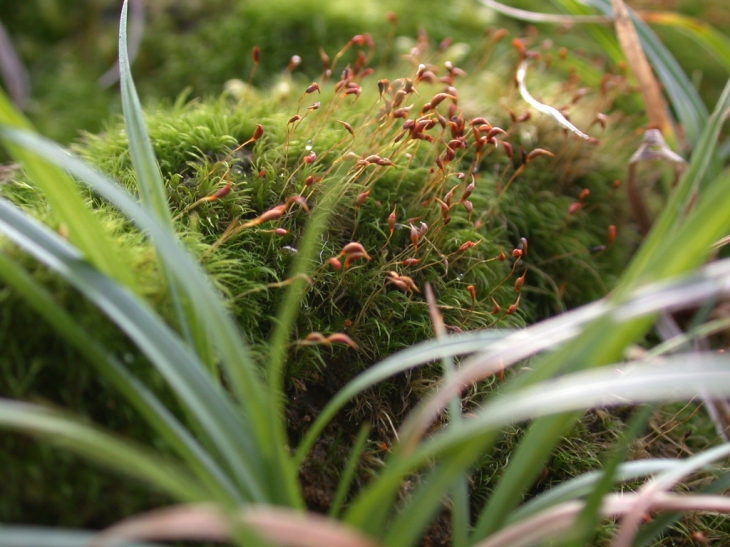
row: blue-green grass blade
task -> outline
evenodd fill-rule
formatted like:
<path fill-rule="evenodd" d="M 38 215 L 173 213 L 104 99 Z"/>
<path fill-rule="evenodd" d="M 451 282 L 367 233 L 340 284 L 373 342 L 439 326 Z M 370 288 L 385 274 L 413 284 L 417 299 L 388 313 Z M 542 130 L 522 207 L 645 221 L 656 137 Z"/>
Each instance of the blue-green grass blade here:
<path fill-rule="evenodd" d="M 51 527 L 13 525 L 6 525 L 0 524 L 0 547 L 88 547 L 97 535 L 98 531 L 87 530 L 67 529 Z M 163 544 L 133 542 L 119 542 L 114 547 L 164 547 Z"/>
<path fill-rule="evenodd" d="M 730 107 L 730 81 L 729 79 L 712 114 L 709 118 L 688 166 L 660 216 L 622 277 L 621 290 L 629 290 L 637 285 L 642 277 L 658 271 L 652 267 L 659 247 L 670 243 L 674 233 L 678 230 L 680 221 L 684 218 L 693 192 L 700 189 L 712 162 L 720 133 Z"/>
<path fill-rule="evenodd" d="M 98 307 L 127 334 L 160 372 L 178 396 L 185 408 L 196 420 L 200 429 L 224 459 L 248 499 L 255 501 L 267 501 L 265 485 L 261 481 L 263 468 L 258 447 L 248 424 L 242 419 L 230 400 L 215 382 L 195 355 L 149 306 L 132 293 L 92 267 L 72 245 L 46 227 L 35 221 L 7 202 L 0 200 L 0 231 L 33 256 L 59 274 Z"/>
<path fill-rule="evenodd" d="M 138 187 L 143 204 L 156 215 L 162 224 L 172 228 L 172 218 L 167 199 L 167 193 L 162 177 L 144 121 L 143 112 L 132 77 L 127 45 L 127 20 L 128 2 L 125 0 L 122 7 L 119 36 L 119 59 L 121 94 L 126 129 L 128 134 L 131 160 L 136 174 Z"/>
<path fill-rule="evenodd" d="M 124 1 L 120 20 L 119 43 L 119 63 L 122 103 L 131 159 L 143 205 L 154 214 L 163 226 L 173 229 L 173 222 L 167 198 L 167 192 L 144 120 L 144 115 L 131 73 L 127 39 L 127 19 L 128 3 Z M 210 342 L 194 308 L 189 305 L 189 300 L 184 298 L 170 269 L 176 267 L 163 261 L 162 268 L 167 278 L 172 303 L 177 319 L 178 327 L 189 344 L 195 346 L 202 359 L 215 374 L 217 370 L 216 361 Z"/>
<path fill-rule="evenodd" d="M 0 252 L 0 277 L 22 297 L 27 305 L 48 321 L 51 326 L 80 352 L 134 407 L 146 422 L 196 474 L 217 500 L 223 503 L 239 503 L 243 501 L 230 479 L 193 436 L 161 402 L 108 351 L 77 323 L 75 319 L 58 305 L 50 293 L 22 268 Z"/>
<path fill-rule="evenodd" d="M 658 38 L 648 25 L 642 21 L 631 11 L 632 19 L 646 54 L 654 68 L 670 100 L 672 106 L 684 130 L 687 139 L 693 145 L 698 141 L 705 125 L 708 114 L 707 110 L 696 89 L 674 57 Z M 593 6 L 606 15 L 613 15 L 611 0 L 586 0 L 586 3 Z M 558 0 L 562 4 L 564 0 Z"/>
<path fill-rule="evenodd" d="M 40 406 L 22 402 L 0 399 L 0 427 L 19 431 L 36 436 L 116 471 L 146 482 L 182 501 L 192 502 L 207 498 L 207 492 L 194 477 L 181 469 L 178 463 L 160 458 L 157 454 L 137 446 L 127 440 L 118 439 L 79 420 Z"/>
<path fill-rule="evenodd" d="M 177 283 L 199 316 L 201 322 L 208 330 L 208 335 L 214 342 L 236 398 L 244 411 L 244 416 L 256 429 L 259 444 L 271 442 L 266 415 L 268 404 L 264 398 L 265 390 L 257 371 L 257 366 L 239 330 L 231 318 L 202 268 L 188 253 L 177 238 L 148 211 L 140 206 L 128 192 L 72 154 L 51 141 L 32 133 L 4 128 L 0 130 L 4 137 L 41 154 L 50 161 L 67 171 L 116 207 L 150 238 L 163 262 L 170 265 L 168 271 L 176 276 Z"/>
<path fill-rule="evenodd" d="M 673 12 L 649 12 L 642 13 L 642 19 L 649 24 L 660 25 L 671 28 L 687 36 L 701 47 L 723 67 L 730 73 L 730 38 L 704 21 Z"/>
<path fill-rule="evenodd" d="M 21 164 L 33 183 L 40 188 L 48 200 L 56 219 L 66 226 L 70 240 L 80 249 L 86 258 L 100 270 L 126 286 L 134 288 L 134 282 L 132 273 L 120 254 L 115 250 L 111 240 L 87 206 L 75 183 L 62 171 L 53 166 L 41 156 L 10 143 L 4 143 L 12 157 Z M 0 91 L 0 124 L 23 129 L 31 129 L 31 125 L 14 107 L 1 88 Z"/>
<path fill-rule="evenodd" d="M 708 124 L 682 181 L 669 203 L 623 276 L 619 285 L 609 298 L 613 302 L 621 302 L 639 284 L 664 279 L 685 273 L 702 264 L 709 255 L 711 245 L 730 229 L 730 218 L 726 213 L 725 198 L 730 192 L 730 172 L 725 172 L 704 187 L 698 205 L 691 213 L 684 213 L 692 188 L 696 188 L 712 161 L 716 147 L 716 134 L 720 129 L 730 97 L 729 84 Z M 535 421 L 514 453 L 509 466 L 489 502 L 482 511 L 475 528 L 474 539 L 480 539 L 502 526 L 527 489 L 538 476 L 536 470 L 542 467 L 563 434 L 569 430 L 579 417 L 575 415 L 553 416 Z M 598 319 L 584 331 L 582 335 L 534 365 L 534 370 L 518 379 L 516 386 L 547 379 L 560 371 L 600 366 L 619 359 L 624 349 L 649 329 L 653 322 L 651 317 L 643 317 L 615 325 L 603 318 Z"/>

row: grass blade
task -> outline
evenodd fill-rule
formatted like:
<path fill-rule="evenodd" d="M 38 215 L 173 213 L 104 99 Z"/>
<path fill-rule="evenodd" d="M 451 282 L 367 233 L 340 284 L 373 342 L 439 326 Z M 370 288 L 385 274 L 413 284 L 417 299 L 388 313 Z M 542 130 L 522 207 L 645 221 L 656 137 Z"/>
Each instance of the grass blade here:
<path fill-rule="evenodd" d="M 552 506 L 589 495 L 605 474 L 602 470 L 597 470 L 569 480 L 535 497 L 517 509 L 508 520 L 508 524 L 517 523 Z M 622 463 L 617 469 L 613 477 L 615 482 L 633 481 L 670 469 L 678 463 L 675 459 L 660 459 L 639 460 Z"/>
<path fill-rule="evenodd" d="M 194 478 L 183 471 L 175 464 L 126 441 L 119 440 L 84 423 L 37 405 L 0 399 L 0 427 L 17 430 L 40 437 L 77 454 L 132 477 L 143 480 L 168 493 L 182 501 L 193 501 L 207 498 L 207 493 Z"/>
<path fill-rule="evenodd" d="M 263 396 L 265 392 L 263 384 L 257 372 L 256 364 L 237 327 L 232 320 L 202 268 L 187 252 L 171 231 L 167 229 L 148 211 L 140 206 L 128 192 L 56 144 L 33 133 L 4 128 L 0 130 L 3 137 L 36 152 L 70 173 L 114 205 L 145 233 L 154 244 L 162 261 L 170 266 L 168 271 L 176 276 L 176 281 L 195 310 L 222 357 L 222 363 L 238 401 L 243 406 L 244 414 L 256 429 L 259 444 L 271 442 L 266 417 L 268 405 Z"/>
<path fill-rule="evenodd" d="M 0 22 L 0 76 L 5 83 L 5 87 L 14 102 L 19 109 L 24 109 L 30 95 L 30 85 L 28 73 L 16 51 L 10 38 L 4 26 Z"/>
<path fill-rule="evenodd" d="M 220 502 L 239 503 L 243 501 L 231 481 L 198 442 L 160 402 L 157 397 L 133 376 L 116 358 L 97 343 L 94 338 L 81 328 L 75 320 L 57 304 L 52 295 L 19 266 L 0 253 L 0 277 L 23 297 L 26 303 L 49 322 L 56 332 L 65 338 L 126 398 L 157 433 L 193 470 Z"/>
<path fill-rule="evenodd" d="M 506 335 L 507 331 L 490 330 L 467 333 L 448 337 L 443 341 L 432 340 L 420 343 L 387 358 L 359 375 L 339 391 L 320 413 L 297 448 L 293 464 L 299 467 L 326 426 L 345 405 L 354 397 L 376 384 L 397 374 L 418 366 L 447 357 L 472 353 L 481 350 L 489 343 Z"/>
<path fill-rule="evenodd" d="M 685 132 L 687 140 L 693 145 L 697 143 L 702 133 L 708 115 L 707 110 L 695 88 L 678 63 L 649 27 L 634 14 L 630 12 L 644 51 L 652 64 L 671 102 L 673 108 Z M 587 0 L 586 3 L 595 7 L 606 15 L 614 16 L 610 0 Z M 570 8 L 571 0 L 557 0 L 559 4 Z"/>
<path fill-rule="evenodd" d="M 34 526 L 10 525 L 1 525 L 0 530 L 0 547 L 87 547 L 92 541 L 98 532 L 92 531 Z M 115 547 L 165 547 L 161 544 L 120 542 Z"/>
<path fill-rule="evenodd" d="M 674 130 L 666 110 L 666 106 L 659 87 L 645 54 L 635 28 L 629 15 L 628 9 L 622 0 L 612 0 L 615 17 L 615 29 L 626 60 L 638 82 L 640 91 L 644 99 L 645 106 L 650 122 L 658 127 L 665 136 L 674 136 Z"/>
<path fill-rule="evenodd" d="M 680 32 L 694 41 L 700 46 L 730 73 L 730 38 L 717 30 L 709 24 L 703 21 L 677 13 L 668 12 L 645 11 L 640 13 L 641 19 L 648 24 L 667 26 Z"/>
<path fill-rule="evenodd" d="M 133 277 L 123 258 L 116 253 L 110 239 L 86 205 L 75 183 L 65 173 L 51 165 L 46 160 L 11 143 L 5 143 L 10 155 L 20 163 L 31 180 L 41 189 L 48 200 L 58 221 L 66 226 L 70 240 L 79 248 L 86 258 L 100 270 L 128 287 L 134 287 Z M 13 106 L 1 89 L 0 92 L 0 124 L 23 129 L 30 129 L 30 124 Z"/>
<path fill-rule="evenodd" d="M 167 192 L 144 121 L 144 116 L 131 73 L 127 39 L 127 23 L 128 1 L 125 0 L 122 7 L 119 36 L 119 68 L 122 103 L 131 159 L 137 179 L 137 184 L 142 200 L 142 204 L 155 214 L 163 226 L 173 229 L 172 217 L 167 200 Z M 197 347 L 199 354 L 213 372 L 217 371 L 216 360 L 204 328 L 200 324 L 196 313 L 181 296 L 179 288 L 170 270 L 171 266 L 163 261 L 162 267 L 167 278 L 172 302 L 177 318 L 178 325 L 188 343 Z"/>
<path fill-rule="evenodd" d="M 151 210 L 164 225 L 172 227 L 172 217 L 167 200 L 167 193 L 144 121 L 142 109 L 132 77 L 127 45 L 127 23 L 128 1 L 125 0 L 122 7 L 119 37 L 119 61 L 122 102 L 126 127 L 129 138 L 130 155 L 137 177 L 137 181 L 143 204 Z"/>
<path fill-rule="evenodd" d="M 568 536 L 572 540 L 564 547 L 581 547 L 592 543 L 597 528 L 601 519 L 601 509 L 603 498 L 611 492 L 620 464 L 627 458 L 631 444 L 641 435 L 655 408 L 651 406 L 646 406 L 635 412 L 613 453 L 603 467 L 601 478 L 586 497 L 584 506 L 580 514 L 577 518 Z"/>
<path fill-rule="evenodd" d="M 197 358 L 148 306 L 131 293 L 87 264 L 76 249 L 58 235 L 28 217 L 14 207 L 0 200 L 0 230 L 12 240 L 63 277 L 109 316 L 136 344 L 165 378 L 199 425 L 201 433 L 207 436 L 225 460 L 249 498 L 258 501 L 266 500 L 265 489 L 261 483 L 262 466 L 257 448 L 249 427 L 235 410 L 230 401 L 215 383 Z"/>

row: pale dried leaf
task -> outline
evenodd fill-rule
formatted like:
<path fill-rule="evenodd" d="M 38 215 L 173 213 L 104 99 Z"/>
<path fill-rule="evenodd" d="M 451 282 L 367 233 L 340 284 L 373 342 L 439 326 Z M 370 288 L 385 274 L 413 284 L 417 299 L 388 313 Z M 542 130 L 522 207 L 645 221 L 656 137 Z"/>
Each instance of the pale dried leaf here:
<path fill-rule="evenodd" d="M 585 140 L 591 139 L 588 135 L 584 133 L 568 121 L 560 111 L 553 107 L 542 103 L 536 100 L 528 91 L 525 83 L 525 79 L 528 61 L 525 58 L 520 64 L 518 68 L 516 77 L 520 93 L 523 99 L 540 112 L 551 116 L 561 125 L 574 133 Z"/>
<path fill-rule="evenodd" d="M 120 542 L 141 540 L 162 541 L 198 541 L 231 542 L 231 522 L 221 510 L 210 504 L 178 505 L 133 516 L 105 530 L 95 538 L 92 547 L 108 547 Z M 318 514 L 304 513 L 286 508 L 262 506 L 248 506 L 234 518 L 270 541 L 286 547 L 320 547 L 324 545 L 335 545 L 339 547 L 380 547 L 376 543 L 338 522 Z"/>

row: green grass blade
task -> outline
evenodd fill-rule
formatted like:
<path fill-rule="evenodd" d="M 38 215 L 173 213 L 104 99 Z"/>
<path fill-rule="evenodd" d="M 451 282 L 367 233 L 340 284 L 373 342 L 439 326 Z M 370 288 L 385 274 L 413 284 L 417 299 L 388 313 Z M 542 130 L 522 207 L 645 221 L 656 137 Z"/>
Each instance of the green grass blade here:
<path fill-rule="evenodd" d="M 162 224 L 172 228 L 172 216 L 168 205 L 166 189 L 155 156 L 150 138 L 145 125 L 141 106 L 132 77 L 127 45 L 127 22 L 128 2 L 125 0 L 122 7 L 119 36 L 119 59 L 121 94 L 125 123 L 129 139 L 130 154 L 143 204 L 155 214 Z"/>
<path fill-rule="evenodd" d="M 370 431 L 369 424 L 364 424 L 361 428 L 355 441 L 353 444 L 348 458 L 339 480 L 333 501 L 328 512 L 328 516 L 332 518 L 337 518 L 345 502 L 357 470 L 358 463 L 368 441 L 367 437 Z"/>
<path fill-rule="evenodd" d="M 58 221 L 66 226 L 70 239 L 82 252 L 86 258 L 100 270 L 126 286 L 134 287 L 133 277 L 129 268 L 122 258 L 114 249 L 111 240 L 88 208 L 75 183 L 62 171 L 49 164 L 44 158 L 10 143 L 6 143 L 8 151 L 12 157 L 22 165 L 32 182 L 40 188 L 48 200 Z M 0 124 L 23 129 L 30 129 L 31 125 L 14 107 L 2 90 L 0 90 Z"/>
<path fill-rule="evenodd" d="M 688 201 L 681 196 L 689 196 L 692 188 L 697 186 L 713 157 L 716 146 L 716 133 L 721 126 L 730 96 L 730 84 L 705 130 L 684 177 L 670 202 L 622 278 L 621 284 L 610 297 L 615 302 L 627 299 L 629 294 L 638 284 L 679 275 L 699 266 L 709 254 L 710 246 L 730 229 L 730 221 L 724 207 L 724 198 L 730 191 L 730 172 L 726 172 L 705 188 L 699 204 L 683 223 L 681 216 Z M 479 539 L 501 527 L 511 511 L 519 502 L 522 495 L 537 477 L 533 471 L 542 467 L 559 440 L 559 436 L 569 430 L 577 419 L 577 415 L 569 416 L 553 416 L 534 422 L 514 453 L 510 465 L 482 513 L 475 531 L 475 539 Z M 641 318 L 615 325 L 601 318 L 585 330 L 583 335 L 534 366 L 534 370 L 518 380 L 518 384 L 543 380 L 561 371 L 603 365 L 619 359 L 625 347 L 642 335 L 652 324 L 651 318 Z"/>
<path fill-rule="evenodd" d="M 644 12 L 641 17 L 646 23 L 665 26 L 676 30 L 693 40 L 730 73 L 730 39 L 706 22 L 674 12 Z"/>
<path fill-rule="evenodd" d="M 581 547 L 592 543 L 597 529 L 602 517 L 600 512 L 604 496 L 608 495 L 612 490 L 620 464 L 627 458 L 632 443 L 641 435 L 655 408 L 654 406 L 646 406 L 637 410 L 632 418 L 609 459 L 603 467 L 601 478 L 594 486 L 591 492 L 586 496 L 585 505 L 569 533 L 570 542 L 564 547 Z"/>
<path fill-rule="evenodd" d="M 175 275 L 176 281 L 198 316 L 201 324 L 205 326 L 220 355 L 232 388 L 248 419 L 258 428 L 259 442 L 266 442 L 269 438 L 267 424 L 264 417 L 269 405 L 264 398 L 264 386 L 257 372 L 257 366 L 237 327 L 231 318 L 199 263 L 191 257 L 174 234 L 145 209 L 141 207 L 131 195 L 114 182 L 90 167 L 78 158 L 56 144 L 33 133 L 4 128 L 0 128 L 2 136 L 41 155 L 68 172 L 115 206 L 140 229 L 145 233 L 153 243 L 161 259 L 168 267 L 168 272 Z"/>
<path fill-rule="evenodd" d="M 636 538 L 635 543 L 635 547 L 644 547 L 650 545 L 656 545 L 655 540 L 671 525 L 681 519 L 684 515 L 681 513 L 665 513 L 657 516 L 653 521 L 642 528 Z M 695 492 L 699 495 L 706 494 L 724 494 L 730 486 L 730 473 L 725 473 L 708 485 Z"/>
<path fill-rule="evenodd" d="M 633 287 L 638 283 L 640 278 L 652 271 L 651 267 L 655 259 L 655 254 L 660 246 L 667 245 L 671 232 L 678 230 L 678 224 L 686 212 L 686 208 L 690 200 L 693 190 L 700 188 L 713 159 L 713 154 L 716 148 L 721 129 L 726 118 L 727 109 L 730 108 L 730 81 L 728 81 L 712 115 L 709 119 L 694 152 L 688 167 L 685 171 L 677 187 L 671 196 L 661 215 L 654 224 L 651 231 L 622 277 L 622 287 Z"/>
<path fill-rule="evenodd" d="M 711 397 L 721 397 L 730 392 L 730 371 L 727 359 L 713 355 L 695 356 L 670 357 L 660 371 L 651 367 L 624 367 L 620 370 L 610 367 L 576 373 L 496 397 L 471 419 L 458 428 L 448 428 L 428 439 L 411 454 L 406 455 L 395 452 L 382 476 L 362 493 L 348 511 L 347 522 L 373 534 L 382 527 L 388 515 L 382 515 L 381 505 L 396 495 L 399 480 L 439 457 L 445 462 L 424 482 L 426 486 L 413 495 L 407 507 L 400 512 L 386 536 L 386 545 L 397 546 L 398 538 L 408 537 L 413 540 L 419 529 L 411 524 L 416 520 L 422 526 L 438 507 L 437 491 L 442 493 L 470 468 L 483 449 L 494 440 L 499 429 L 508 425 L 548 415 L 564 418 L 568 412 L 575 414 L 592 407 L 671 400 L 690 399 L 704 390 L 710 390 Z M 477 524 L 471 541 L 477 541 L 491 531 L 482 529 L 490 520 L 482 518 Z M 545 436 L 552 436 L 555 431 L 544 431 Z"/>
<path fill-rule="evenodd" d="M 78 420 L 39 406 L 21 402 L 0 399 L 0 427 L 11 429 L 37 436 L 116 471 L 147 482 L 164 491 L 181 501 L 195 501 L 207 498 L 207 493 L 194 478 L 179 468 L 178 464 L 160 458 L 155 454 L 136 446 L 129 441 L 117 439 Z"/>
<path fill-rule="evenodd" d="M 86 263 L 76 249 L 58 235 L 28 217 L 11 205 L 0 199 L 0 230 L 12 240 L 60 275 L 94 303 L 128 335 L 166 379 L 185 407 L 198 422 L 202 434 L 206 435 L 223 457 L 249 499 L 262 502 L 267 499 L 265 486 L 261 483 L 262 467 L 259 450 L 248 426 L 236 411 L 230 401 L 206 371 L 203 365 L 191 351 L 143 301 Z"/>
<path fill-rule="evenodd" d="M 397 374 L 418 366 L 438 360 L 446 356 L 454 356 L 472 353 L 483 349 L 487 344 L 505 336 L 508 331 L 494 330 L 472 332 L 448 337 L 443 341 L 432 340 L 420 343 L 383 360 L 356 377 L 339 391 L 320 413 L 297 448 L 294 463 L 299 467 L 326 426 L 345 405 L 354 397 L 376 384 Z"/>
<path fill-rule="evenodd" d="M 642 21 L 632 12 L 632 19 L 645 51 L 658 76 L 684 130 L 686 137 L 691 144 L 697 143 L 702 132 L 707 119 L 708 113 L 706 108 L 695 88 L 679 64 L 646 23 Z M 611 0 L 588 0 L 587 3 L 607 15 L 613 15 Z"/>
<path fill-rule="evenodd" d="M 66 312 L 58 305 L 50 293 L 14 262 L 0 253 L 0 277 L 23 297 L 26 303 L 49 322 L 52 327 L 81 353 L 134 407 L 163 440 L 184 460 L 220 502 L 241 503 L 242 499 L 231 481 L 198 442 L 160 402 L 157 397 L 133 376 L 111 353 L 107 351 Z"/>
<path fill-rule="evenodd" d="M 143 205 L 156 215 L 160 223 L 172 230 L 173 226 L 172 217 L 167 199 L 167 192 L 144 120 L 144 115 L 131 73 L 127 41 L 127 21 L 128 1 L 124 1 L 120 20 L 119 43 L 119 63 L 122 104 L 132 163 L 137 179 L 137 184 Z M 189 301 L 182 298 L 181 292 L 170 270 L 172 266 L 163 261 L 163 270 L 166 275 L 172 302 L 177 318 L 178 325 L 188 343 L 197 347 L 199 355 L 214 373 L 218 370 L 216 360 L 204 328 L 200 324 L 194 309 L 186 305 Z"/>
<path fill-rule="evenodd" d="M 274 331 L 269 341 L 269 357 L 267 366 L 268 388 L 270 407 L 268 413 L 270 433 L 274 439 L 272 458 L 274 476 L 283 474 L 282 486 L 285 490 L 284 495 L 293 496 L 298 489 L 297 480 L 298 466 L 293 464 L 287 448 L 287 439 L 284 392 L 285 365 L 291 332 L 309 283 L 305 278 L 315 266 L 314 259 L 321 237 L 340 194 L 331 185 L 338 178 L 330 177 L 324 184 L 323 193 L 312 213 L 298 248 L 289 276 L 295 280 L 288 288 L 279 306 L 275 323 Z"/>

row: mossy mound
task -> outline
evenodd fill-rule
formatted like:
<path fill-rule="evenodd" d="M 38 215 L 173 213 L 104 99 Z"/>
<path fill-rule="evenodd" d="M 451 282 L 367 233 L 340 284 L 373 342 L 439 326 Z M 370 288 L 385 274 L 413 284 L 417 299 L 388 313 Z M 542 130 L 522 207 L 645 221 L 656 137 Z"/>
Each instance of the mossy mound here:
<path fill-rule="evenodd" d="M 601 137 L 598 145 L 577 139 L 546 117 L 531 116 L 511 85 L 517 55 L 509 50 L 486 70 L 465 65 L 466 75 L 452 64 L 450 48 L 433 48 L 423 38 L 402 66 L 369 73 L 368 40 L 350 42 L 353 64 L 327 83 L 322 77 L 316 86 L 287 74 L 267 91 L 258 91 L 241 82 L 230 82 L 222 98 L 162 105 L 150 112 L 147 121 L 181 236 L 212 274 L 258 356 L 264 356 L 291 266 L 312 210 L 331 192 L 338 197 L 308 276 L 309 283 L 289 349 L 288 376 L 291 391 L 301 396 L 291 406 L 293 440 L 324 401 L 356 373 L 387 355 L 431 336 L 433 329 L 423 293 L 430 283 L 447 326 L 453 331 L 494 327 L 516 327 L 604 295 L 627 259 L 632 244 L 625 228 L 623 198 L 613 181 L 620 178 L 633 140 L 621 113 L 610 110 L 613 99 L 622 92 L 620 76 L 612 90 L 578 91 L 576 83 L 551 80 L 543 64 L 527 82 L 544 101 L 567 106 L 572 121 Z M 40 325 L 33 331 L 49 344 L 37 348 L 14 328 L 38 320 L 5 288 L 0 345 L 14 348 L 12 360 L 0 356 L 5 383 L 23 379 L 24 397 L 43 397 L 91 416 L 108 427 L 145 439 L 145 432 L 64 345 Z M 153 255 L 140 236 L 111 207 L 88 197 L 141 277 L 140 291 L 165 313 L 166 292 Z M 371 419 L 377 436 L 388 439 L 391 426 L 429 382 L 422 374 L 381 387 L 373 400 L 350 408 L 351 420 Z M 87 135 L 76 151 L 131 189 L 135 186 L 124 129 L 117 121 L 99 135 Z M 113 328 L 50 277 L 49 282 L 59 299 L 89 319 L 90 331 L 135 362 L 133 369 L 154 385 L 158 380 Z M 2 194 L 53 227 L 52 215 L 42 197 L 18 175 L 0 187 Z M 74 525 L 104 524 L 131 509 L 122 503 L 76 521 Z M 24 462 L 8 461 L 15 481 L 30 481 Z M 37 522 L 62 521 L 48 508 L 43 515 L 22 515 Z M 82 502 L 70 490 L 60 513 Z M 66 374 L 73 374 L 73 393 L 65 394 Z M 77 476 L 58 479 L 83 488 Z M 33 364 L 34 369 L 17 370 L 17 362 Z M 11 509 L 0 519 L 18 520 Z M 609 119 L 606 130 L 592 122 Z M 28 261 L 38 276 L 49 275 Z M 31 500 L 19 497 L 15 510 Z M 618 226 L 619 237 L 614 241 L 611 226 Z M 12 395 L 10 382 L 1 390 Z M 5 243 L 4 252 L 18 254 Z"/>

